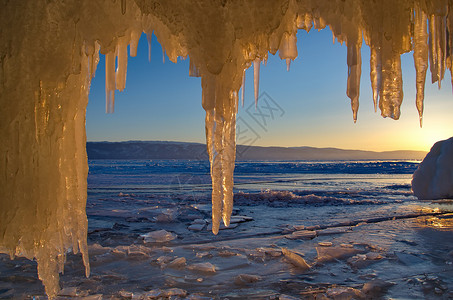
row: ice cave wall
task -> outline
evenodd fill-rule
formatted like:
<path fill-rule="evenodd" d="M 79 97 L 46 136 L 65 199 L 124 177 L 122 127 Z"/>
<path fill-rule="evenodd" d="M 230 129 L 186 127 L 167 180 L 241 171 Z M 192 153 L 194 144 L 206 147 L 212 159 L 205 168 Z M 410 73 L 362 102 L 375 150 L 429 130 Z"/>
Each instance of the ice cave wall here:
<path fill-rule="evenodd" d="M 451 70 L 453 17 L 451 1 L 397 0 L 202 0 L 98 0 L 60 1 L 28 0 L 18 1 L 0 0 L 0 135 L 0 252 L 37 260 L 39 276 L 45 285 L 47 294 L 52 297 L 58 292 L 58 274 L 62 271 L 67 250 L 82 252 L 88 276 L 89 268 L 86 243 L 87 221 L 85 210 L 86 196 L 87 160 L 85 146 L 85 113 L 91 79 L 94 75 L 100 52 L 106 55 L 106 111 L 113 111 L 115 90 L 125 88 L 128 55 L 135 56 L 139 37 L 143 31 L 149 36 L 154 33 L 170 58 L 175 63 L 178 57 L 190 58 L 190 76 L 201 76 L 203 92 L 202 105 L 206 112 L 206 137 L 212 173 L 213 232 L 217 232 L 221 219 L 228 225 L 232 207 L 232 193 L 235 152 L 235 124 L 239 90 L 244 81 L 244 70 L 252 65 L 255 70 L 255 94 L 257 99 L 260 63 L 276 52 L 288 65 L 297 57 L 296 32 L 300 29 L 308 30 L 330 27 L 335 40 L 346 44 L 348 72 L 346 93 L 351 100 L 353 119 L 357 119 L 362 62 L 360 51 L 363 41 L 371 48 L 370 73 L 374 103 L 384 117 L 399 118 L 399 108 L 403 99 L 400 54 L 413 51 L 417 78 L 417 106 L 422 120 L 425 77 L 429 65 L 432 82 L 440 83 L 447 68 Z"/>

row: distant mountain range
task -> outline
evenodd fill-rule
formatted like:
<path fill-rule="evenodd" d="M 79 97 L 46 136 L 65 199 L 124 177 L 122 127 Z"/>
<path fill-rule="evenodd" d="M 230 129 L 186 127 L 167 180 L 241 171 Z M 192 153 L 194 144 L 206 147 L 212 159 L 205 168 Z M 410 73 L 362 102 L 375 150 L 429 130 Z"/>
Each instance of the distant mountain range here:
<path fill-rule="evenodd" d="M 422 160 L 428 152 L 404 150 L 377 152 L 373 151 L 353 150 L 346 150 L 334 148 L 294 147 L 268 147 L 237 145 L 237 160 Z M 152 141 L 129 141 L 125 142 L 87 142 L 87 153 L 89 159 L 179 159 L 208 160 L 206 144 L 183 142 Z"/>

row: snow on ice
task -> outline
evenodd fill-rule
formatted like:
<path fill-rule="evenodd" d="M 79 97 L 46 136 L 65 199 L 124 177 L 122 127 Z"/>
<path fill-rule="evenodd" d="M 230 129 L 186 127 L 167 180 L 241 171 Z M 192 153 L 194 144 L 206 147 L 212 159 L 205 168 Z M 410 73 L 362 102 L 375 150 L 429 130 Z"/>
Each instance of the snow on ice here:
<path fill-rule="evenodd" d="M 441 141 L 434 144 L 430 151 L 421 163 L 413 175 L 412 184 L 412 189 L 415 195 L 420 199 L 434 199 L 453 198 L 453 137 L 447 140 Z"/>
<path fill-rule="evenodd" d="M 258 96 L 260 63 L 278 51 L 288 66 L 297 57 L 296 30 L 322 29 L 328 26 L 336 40 L 346 44 L 348 72 L 347 94 L 351 99 L 353 119 L 357 120 L 361 67 L 360 49 L 363 40 L 371 48 L 370 73 L 374 100 L 383 117 L 399 118 L 403 96 L 402 85 L 401 54 L 414 50 L 414 61 L 417 74 L 417 108 L 422 122 L 424 85 L 428 63 L 432 81 L 440 84 L 446 70 L 451 69 L 453 45 L 449 33 L 453 32 L 453 15 L 448 2 L 434 1 L 398 1 L 336 0 L 308 1 L 280 0 L 257 4 L 247 1 L 193 1 L 140 0 L 130 1 L 89 0 L 57 2 L 26 0 L 22 1 L 3 1 L 0 13 L 0 94 L 2 98 L 0 132 L 2 136 L 0 174 L 0 251 L 13 257 L 22 256 L 37 260 L 39 277 L 45 285 L 47 294 L 53 298 L 58 292 L 58 274 L 62 272 L 67 251 L 82 252 L 87 277 L 90 273 L 86 240 L 87 220 L 85 211 L 88 166 L 86 153 L 85 114 L 91 80 L 94 75 L 100 52 L 106 55 L 106 112 L 114 112 L 114 90 L 125 88 L 127 69 L 127 46 L 130 45 L 130 56 L 136 56 L 138 38 L 143 31 L 149 36 L 154 33 L 171 61 L 176 62 L 178 57 L 190 57 L 192 76 L 202 76 L 202 105 L 206 112 L 206 139 L 211 166 L 212 186 L 212 232 L 218 233 L 221 220 L 228 227 L 233 206 L 233 177 L 235 157 L 235 126 L 239 90 L 243 84 L 244 70 L 254 64 L 255 100 Z M 431 194 L 419 193 L 420 197 L 444 197 L 445 179 L 436 179 L 443 173 L 441 168 L 433 174 L 432 187 L 422 188 Z M 414 191 L 423 184 L 416 183 L 422 171 L 414 177 Z"/>

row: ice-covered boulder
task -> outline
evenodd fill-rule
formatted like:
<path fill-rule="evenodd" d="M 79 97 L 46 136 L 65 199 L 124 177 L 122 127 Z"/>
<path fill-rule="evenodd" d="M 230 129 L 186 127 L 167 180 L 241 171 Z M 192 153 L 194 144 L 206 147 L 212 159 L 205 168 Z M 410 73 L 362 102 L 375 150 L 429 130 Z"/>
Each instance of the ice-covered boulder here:
<path fill-rule="evenodd" d="M 413 175 L 412 184 L 412 189 L 415 196 L 419 199 L 432 199 L 453 198 L 453 136 L 447 140 L 436 142 Z"/>

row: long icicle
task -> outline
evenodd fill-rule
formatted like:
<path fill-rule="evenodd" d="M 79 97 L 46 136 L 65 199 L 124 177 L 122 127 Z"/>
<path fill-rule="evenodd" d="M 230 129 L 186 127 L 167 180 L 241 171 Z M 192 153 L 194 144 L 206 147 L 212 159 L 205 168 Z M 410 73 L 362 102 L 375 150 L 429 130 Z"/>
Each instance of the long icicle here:
<path fill-rule="evenodd" d="M 105 56 L 105 72 L 106 80 L 105 84 L 106 94 L 106 113 L 113 113 L 114 111 L 114 100 L 116 84 L 115 83 L 115 58 L 116 56 L 114 51 L 107 53 Z"/>
<path fill-rule="evenodd" d="M 428 36 L 427 29 L 427 25 L 426 21 L 427 17 L 425 13 L 419 6 L 416 1 L 415 6 L 414 32 L 413 41 L 413 45 L 414 51 L 413 55 L 416 72 L 416 105 L 419 115 L 420 128 L 422 125 L 424 105 L 424 92 L 427 68 L 428 68 L 428 49 L 427 42 Z"/>
<path fill-rule="evenodd" d="M 259 92 L 259 81 L 260 63 L 260 59 L 258 58 L 256 58 L 253 63 L 254 69 L 254 91 L 255 103 L 255 107 L 257 107 Z"/>

